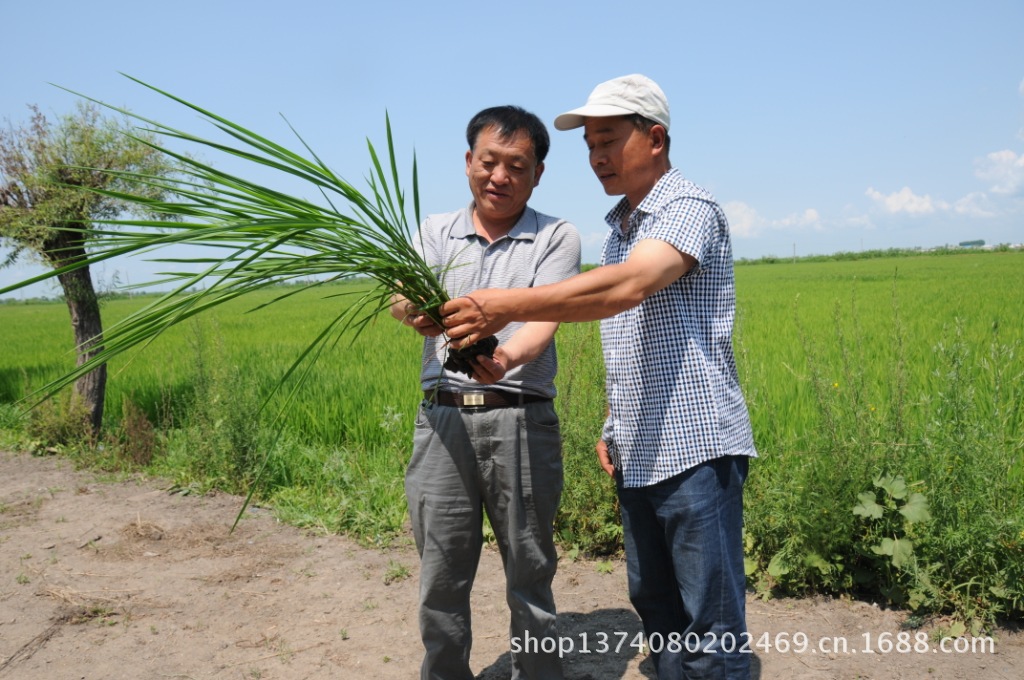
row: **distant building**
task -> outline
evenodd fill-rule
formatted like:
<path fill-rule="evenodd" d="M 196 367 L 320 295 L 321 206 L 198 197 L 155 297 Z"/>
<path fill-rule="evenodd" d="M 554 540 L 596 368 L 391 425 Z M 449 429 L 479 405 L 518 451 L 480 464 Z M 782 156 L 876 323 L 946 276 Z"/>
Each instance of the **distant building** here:
<path fill-rule="evenodd" d="M 981 239 L 977 240 L 963 241 L 959 243 L 959 246 L 964 248 L 981 247 L 985 246 L 985 241 Z"/>

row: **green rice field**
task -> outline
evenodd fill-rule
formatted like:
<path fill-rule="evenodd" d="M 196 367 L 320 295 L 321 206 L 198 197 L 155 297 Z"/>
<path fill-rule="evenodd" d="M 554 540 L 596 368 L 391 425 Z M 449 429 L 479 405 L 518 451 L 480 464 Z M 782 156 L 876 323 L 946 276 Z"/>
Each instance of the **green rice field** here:
<path fill-rule="evenodd" d="M 735 351 L 761 458 L 752 465 L 746 496 L 748 575 L 758 594 L 822 592 L 855 594 L 929 613 L 951 613 L 974 627 L 1024 615 L 1024 458 L 1024 252 L 1010 251 L 739 264 L 736 269 L 737 311 Z M 69 321 L 64 303 L 0 304 L 0 426 L 19 433 L 9 445 L 57 449 L 110 469 L 143 469 L 169 477 L 183 489 L 245 491 L 269 451 L 269 465 L 256 494 L 289 521 L 384 544 L 400 532 L 405 516 L 402 480 L 418 398 L 419 337 L 384 315 L 358 338 L 346 338 L 325 353 L 290 402 L 285 389 L 263 406 L 266 394 L 342 304 L 336 284 L 308 291 L 256 312 L 247 311 L 270 298 L 236 301 L 169 331 L 150 346 L 111 365 L 106 412 L 107 440 L 91 447 L 54 440 L 61 410 L 43 406 L 25 426 L 11 404 L 73 366 Z M 566 479 L 558 530 L 564 548 L 603 555 L 622 549 L 613 487 L 594 462 L 593 446 L 603 418 L 603 370 L 596 324 L 572 324 L 559 329 L 559 408 L 562 418 Z M 103 304 L 104 322 L 108 325 L 145 303 L 146 297 L 110 299 Z M 144 452 L 128 444 L 136 439 L 152 442 Z"/>

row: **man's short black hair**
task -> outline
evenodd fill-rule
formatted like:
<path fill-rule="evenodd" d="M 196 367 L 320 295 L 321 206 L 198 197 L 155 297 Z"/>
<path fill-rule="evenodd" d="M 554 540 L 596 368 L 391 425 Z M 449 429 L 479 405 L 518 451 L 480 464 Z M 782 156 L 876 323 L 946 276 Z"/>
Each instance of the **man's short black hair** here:
<path fill-rule="evenodd" d="M 484 109 L 474 116 L 467 127 L 466 136 L 470 149 L 474 149 L 479 133 L 485 129 L 493 126 L 501 139 L 508 139 L 520 132 L 526 132 L 532 143 L 537 163 L 543 163 L 550 147 L 550 140 L 546 127 L 537 116 L 520 107 L 512 105 L 504 105 Z"/>

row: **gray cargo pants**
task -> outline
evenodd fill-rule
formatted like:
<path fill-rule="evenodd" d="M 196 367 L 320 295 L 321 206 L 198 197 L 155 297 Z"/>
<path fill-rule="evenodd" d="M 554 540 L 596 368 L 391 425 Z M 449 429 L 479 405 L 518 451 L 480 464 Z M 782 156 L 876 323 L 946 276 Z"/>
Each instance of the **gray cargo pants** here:
<path fill-rule="evenodd" d="M 406 475 L 405 486 L 414 536 L 421 559 L 419 623 L 426 653 L 421 671 L 421 680 L 471 680 L 474 676 L 468 664 L 472 645 L 470 595 L 482 547 L 482 509 L 487 511 L 505 568 L 507 601 L 511 612 L 510 636 L 519 640 L 533 638 L 535 648 L 513 655 L 513 679 L 560 680 L 563 676 L 557 653 L 543 653 L 536 643 L 537 639 L 555 636 L 555 608 L 551 587 L 557 563 L 553 540 L 553 524 L 562 489 L 563 479 L 559 422 L 551 400 L 516 407 L 463 409 L 424 402 L 418 411 L 413 454 Z"/>

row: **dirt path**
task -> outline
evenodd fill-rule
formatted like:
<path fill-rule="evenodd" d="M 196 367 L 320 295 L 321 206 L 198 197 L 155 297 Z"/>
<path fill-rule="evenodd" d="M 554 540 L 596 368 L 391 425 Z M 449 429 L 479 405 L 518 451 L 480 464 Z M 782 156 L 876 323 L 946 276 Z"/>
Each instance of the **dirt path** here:
<path fill-rule="evenodd" d="M 93 473 L 75 471 L 66 460 L 0 453 L 0 677 L 22 680 L 209 679 L 417 678 L 420 652 L 415 613 L 418 561 L 410 545 L 385 551 L 365 549 L 343 537 L 314 535 L 277 522 L 268 510 L 254 509 L 232 535 L 227 532 L 241 502 L 223 494 L 201 498 L 169 494 L 156 481 L 106 482 Z M 863 603 L 825 600 L 751 601 L 749 611 L 755 678 L 925 678 L 1016 679 L 1024 676 L 1024 634 L 1001 630 L 989 651 L 942 653 L 934 641 L 921 651 L 897 652 L 902 615 Z M 555 583 L 563 644 L 575 646 L 564 658 L 567 679 L 613 680 L 651 678 L 641 655 L 629 644 L 641 627 L 626 598 L 624 564 L 563 560 Z M 494 549 L 485 549 L 475 590 L 473 666 L 480 679 L 509 678 L 507 619 L 499 557 Z M 609 651 L 599 652 L 601 634 L 607 634 Z M 804 634 L 809 648 L 796 653 Z M 788 654 L 773 646 L 789 642 Z M 578 650 L 585 641 L 590 653 Z"/>

